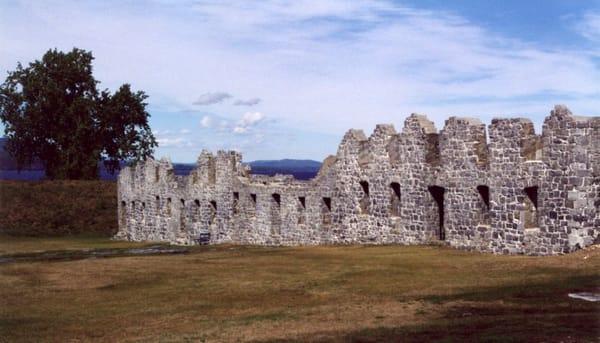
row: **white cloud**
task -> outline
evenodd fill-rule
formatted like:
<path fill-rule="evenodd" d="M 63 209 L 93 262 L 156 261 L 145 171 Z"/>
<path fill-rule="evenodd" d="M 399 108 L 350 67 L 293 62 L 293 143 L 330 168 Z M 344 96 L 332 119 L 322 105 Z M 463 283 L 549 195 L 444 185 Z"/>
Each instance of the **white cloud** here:
<path fill-rule="evenodd" d="M 234 105 L 237 106 L 253 106 L 258 104 L 262 101 L 261 100 L 260 98 L 250 98 L 252 99 L 242 100 L 238 100 L 234 102 Z"/>
<path fill-rule="evenodd" d="M 180 134 L 189 134 L 190 132 L 190 130 L 188 129 L 181 129 L 180 132 Z"/>
<path fill-rule="evenodd" d="M 200 99 L 200 105 L 217 101 L 213 94 L 229 95 L 219 101 L 229 116 L 223 120 L 216 112 L 206 117 L 216 136 L 209 139 L 225 144 L 233 130 L 250 139 L 257 129 L 230 118 L 242 118 L 246 109 L 230 99 L 230 94 L 259 94 L 265 101 L 259 109 L 282 124 L 276 129 L 292 128 L 315 134 L 341 135 L 349 127 L 368 129 L 379 123 L 392 122 L 399 130 L 406 115 L 412 112 L 424 112 L 440 126 L 448 115 L 490 116 L 508 114 L 531 116 L 540 123 L 554 103 L 566 103 L 575 113 L 598 115 L 600 71 L 594 55 L 583 46 L 547 46 L 502 35 L 457 15 L 408 7 L 400 2 L 356 0 L 291 1 L 267 0 L 250 4 L 246 1 L 164 2 L 67 2 L 49 0 L 34 2 L 9 2 L 0 4 L 0 74 L 13 69 L 18 61 L 26 63 L 40 57 L 49 47 L 68 50 L 75 46 L 94 51 L 94 75 L 107 87 L 113 89 L 125 82 L 148 93 L 151 112 L 156 123 L 164 123 L 169 113 L 153 113 L 158 108 L 164 112 L 196 110 L 192 103 Z M 578 28 L 581 34 L 591 39 L 598 36 L 598 12 L 589 13 Z M 289 150 L 290 155 L 318 144 L 322 156 L 335 151 L 336 147 L 307 141 L 301 147 L 277 147 L 278 151 Z M 198 89 L 227 90 L 205 94 L 198 99 Z M 267 143 L 272 141 L 273 132 L 266 131 Z"/>
<path fill-rule="evenodd" d="M 192 103 L 195 105 L 209 105 L 219 103 L 227 99 L 233 97 L 229 94 L 224 92 L 217 92 L 213 93 L 206 93 L 201 95 L 197 100 Z"/>
<path fill-rule="evenodd" d="M 576 26 L 577 31 L 583 36 L 590 40 L 595 41 L 600 41 L 600 12 L 594 12 L 590 11 L 585 13 Z"/>
<path fill-rule="evenodd" d="M 240 125 L 245 126 L 251 126 L 256 124 L 263 120 L 265 118 L 264 114 L 263 114 L 259 112 L 248 112 L 244 113 L 240 122 Z"/>
<path fill-rule="evenodd" d="M 203 128 L 207 128 L 211 127 L 212 123 L 212 120 L 210 116 L 205 116 L 201 119 L 200 124 Z"/>
<path fill-rule="evenodd" d="M 233 130 L 234 133 L 245 133 L 251 128 L 255 126 L 259 123 L 264 120 L 265 116 L 259 112 L 245 112 L 242 117 L 237 123 Z"/>
<path fill-rule="evenodd" d="M 165 137 L 161 137 L 156 139 L 158 143 L 160 148 L 179 147 L 179 148 L 184 147 L 188 147 L 193 145 L 190 141 L 180 137 L 172 138 Z"/>

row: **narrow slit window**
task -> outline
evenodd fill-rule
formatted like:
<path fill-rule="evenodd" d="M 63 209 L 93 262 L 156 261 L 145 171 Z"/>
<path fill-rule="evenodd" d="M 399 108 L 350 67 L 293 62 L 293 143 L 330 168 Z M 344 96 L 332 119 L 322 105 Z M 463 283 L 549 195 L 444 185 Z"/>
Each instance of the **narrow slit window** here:
<path fill-rule="evenodd" d="M 489 187 L 484 185 L 479 185 L 478 187 L 477 185 L 477 190 L 480 195 L 482 200 L 486 206 L 489 211 L 490 203 L 490 198 Z"/>
<path fill-rule="evenodd" d="M 216 220 L 217 210 L 217 202 L 213 200 L 214 201 L 210 201 L 210 216 L 209 221 L 210 225 L 214 224 Z"/>
<path fill-rule="evenodd" d="M 327 197 L 324 197 L 323 200 L 324 206 L 325 204 L 325 209 L 330 212 L 331 210 L 331 198 Z"/>
<path fill-rule="evenodd" d="M 238 209 L 239 197 L 239 193 L 237 192 L 233 192 L 233 196 L 232 209 L 234 214 L 238 214 L 239 210 Z"/>
<path fill-rule="evenodd" d="M 298 199 L 301 205 L 302 209 L 306 209 L 306 198 L 303 196 L 299 197 L 298 198 Z"/>
<path fill-rule="evenodd" d="M 400 184 L 397 182 L 392 182 L 390 185 L 390 209 L 391 215 L 395 217 L 399 217 L 401 212 L 401 195 Z"/>
<path fill-rule="evenodd" d="M 525 194 L 523 208 L 524 206 L 522 222 L 524 222 L 524 228 L 534 228 L 538 227 L 539 218 L 538 215 L 538 186 L 533 186 L 531 187 L 527 187 L 523 190 Z"/>
<path fill-rule="evenodd" d="M 324 197 L 322 198 L 321 207 L 321 215 L 322 223 L 324 226 L 328 226 L 332 223 L 331 210 L 331 198 L 329 197 Z"/>
<path fill-rule="evenodd" d="M 306 208 L 306 199 L 304 196 L 300 196 L 299 198 L 298 196 L 298 224 L 305 224 L 306 218 L 305 212 Z"/>
<path fill-rule="evenodd" d="M 186 230 L 186 220 L 185 205 L 185 201 L 184 199 L 180 199 L 181 208 L 180 209 L 179 213 L 180 231 L 183 232 Z"/>
<path fill-rule="evenodd" d="M 360 209 L 360 213 L 363 214 L 368 214 L 371 212 L 369 211 L 370 205 L 369 185 L 367 181 L 360 181 L 360 183 L 363 193 L 363 195 L 359 201 Z"/>

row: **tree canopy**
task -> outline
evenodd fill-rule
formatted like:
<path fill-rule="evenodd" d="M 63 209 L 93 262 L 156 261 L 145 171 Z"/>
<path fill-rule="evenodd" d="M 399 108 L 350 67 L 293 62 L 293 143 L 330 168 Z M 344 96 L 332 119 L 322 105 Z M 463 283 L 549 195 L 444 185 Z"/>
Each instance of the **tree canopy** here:
<path fill-rule="evenodd" d="M 113 95 L 106 89 L 99 91 L 97 87 L 99 83 L 92 75 L 93 53 L 75 48 L 67 53 L 55 49 L 47 51 L 40 61 L 36 60 L 24 68 L 19 62 L 15 70 L 10 72 L 0 88 L 0 118 L 5 126 L 5 134 L 7 138 L 6 150 L 16 159 L 18 167 L 23 168 L 37 159 L 44 165 L 47 177 L 51 179 L 92 179 L 98 177 L 98 164 L 101 160 L 111 173 L 120 167 L 120 161 L 137 161 L 151 156 L 157 144 L 148 123 L 149 114 L 146 110 L 147 95 L 142 91 L 133 92 L 129 84 L 123 84 Z"/>

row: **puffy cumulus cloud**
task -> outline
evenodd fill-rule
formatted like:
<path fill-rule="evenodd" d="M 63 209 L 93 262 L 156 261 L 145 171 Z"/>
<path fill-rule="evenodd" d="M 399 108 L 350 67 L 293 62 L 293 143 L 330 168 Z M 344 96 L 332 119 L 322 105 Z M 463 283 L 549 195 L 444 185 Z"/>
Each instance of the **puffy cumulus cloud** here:
<path fill-rule="evenodd" d="M 265 118 L 264 114 L 263 114 L 259 112 L 248 112 L 244 113 L 240 122 L 242 125 L 247 126 L 251 126 L 256 124 L 263 120 Z"/>
<path fill-rule="evenodd" d="M 223 101 L 232 97 L 230 94 L 223 92 L 216 92 L 212 93 L 206 93 L 201 95 L 197 100 L 192 103 L 195 105 L 201 105 L 201 106 L 214 104 L 219 103 Z"/>
<path fill-rule="evenodd" d="M 242 100 L 241 99 L 234 102 L 234 105 L 237 106 L 253 106 L 258 104 L 262 101 L 261 100 L 260 98 L 250 98 L 252 99 Z"/>
<path fill-rule="evenodd" d="M 209 116 L 205 116 L 201 119 L 200 123 L 201 127 L 206 128 L 210 128 L 212 125 L 212 118 Z"/>
<path fill-rule="evenodd" d="M 246 112 L 233 128 L 233 132 L 239 134 L 248 132 L 250 128 L 254 127 L 259 123 L 265 119 L 265 115 L 260 112 Z"/>

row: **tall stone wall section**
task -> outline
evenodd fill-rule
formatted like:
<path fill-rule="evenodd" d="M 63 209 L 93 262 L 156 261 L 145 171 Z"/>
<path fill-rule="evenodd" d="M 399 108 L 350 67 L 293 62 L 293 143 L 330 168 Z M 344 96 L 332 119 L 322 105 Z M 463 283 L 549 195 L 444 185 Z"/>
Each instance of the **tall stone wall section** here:
<path fill-rule="evenodd" d="M 365 244 L 424 244 L 441 241 L 454 247 L 495 253 L 545 255 L 571 252 L 597 242 L 600 232 L 600 117 L 574 117 L 565 106 L 556 106 L 544 122 L 542 134 L 536 136 L 532 122 L 524 118 L 494 119 L 488 128 L 475 118 L 450 117 L 440 132 L 424 115 L 413 114 L 406 119 L 402 131 L 397 132 L 392 125 L 378 125 L 368 138 L 361 130 L 349 130 L 344 136 L 336 154 L 326 159 L 318 175 L 313 180 L 303 181 L 284 175 L 270 177 L 251 174 L 238 152 L 219 151 L 216 155 L 203 150 L 197 161 L 197 168 L 187 176 L 175 176 L 169 160 L 148 160 L 122 170 L 119 176 L 119 238 L 136 241 L 160 241 L 181 244 L 225 243 L 271 245 Z"/>

